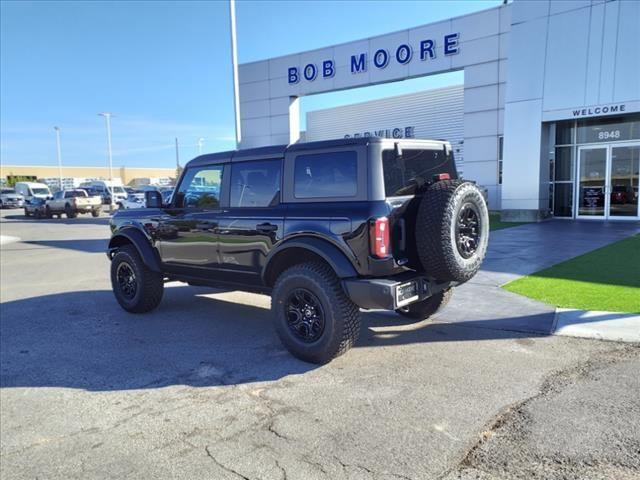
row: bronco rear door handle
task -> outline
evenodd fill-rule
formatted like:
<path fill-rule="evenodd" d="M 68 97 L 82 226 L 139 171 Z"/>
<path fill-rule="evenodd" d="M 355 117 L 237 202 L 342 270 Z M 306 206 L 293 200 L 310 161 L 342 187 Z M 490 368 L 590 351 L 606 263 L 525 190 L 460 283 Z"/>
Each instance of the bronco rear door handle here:
<path fill-rule="evenodd" d="M 278 226 L 270 223 L 264 223 L 256 225 L 256 229 L 258 232 L 265 233 L 270 233 L 276 231 L 278 228 Z"/>

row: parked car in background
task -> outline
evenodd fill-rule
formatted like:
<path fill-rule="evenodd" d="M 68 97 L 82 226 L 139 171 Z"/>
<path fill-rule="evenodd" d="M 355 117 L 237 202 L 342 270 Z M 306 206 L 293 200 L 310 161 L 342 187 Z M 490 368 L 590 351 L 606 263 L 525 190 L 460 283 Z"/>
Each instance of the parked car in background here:
<path fill-rule="evenodd" d="M 116 204 L 120 201 L 126 199 L 127 195 L 128 195 L 124 187 L 120 183 L 98 180 L 84 183 L 80 186 L 83 188 L 90 188 L 100 195 L 104 204 Z"/>
<path fill-rule="evenodd" d="M 144 208 L 145 206 L 145 196 L 144 192 L 138 192 L 129 194 L 125 200 L 122 200 L 117 203 L 119 209 L 123 209 Z"/>
<path fill-rule="evenodd" d="M 46 184 L 35 182 L 19 182 L 15 184 L 15 192 L 23 196 L 24 200 L 30 200 L 35 197 L 47 200 L 53 197 L 49 188 Z"/>
<path fill-rule="evenodd" d="M 34 216 L 34 217 L 39 219 L 46 216 L 46 200 L 39 198 L 35 197 L 30 200 L 24 202 L 24 213 L 26 217 Z"/>
<path fill-rule="evenodd" d="M 24 202 L 24 198 L 21 194 L 17 193 L 15 189 L 7 188 L 2 188 L 0 191 L 0 208 L 19 208 L 23 206 Z"/>
<path fill-rule="evenodd" d="M 636 199 L 633 190 L 631 186 L 621 185 L 614 185 L 612 189 L 611 196 L 611 204 L 622 204 L 635 203 Z"/>
<path fill-rule="evenodd" d="M 55 193 L 53 199 L 47 201 L 45 207 L 45 214 L 49 219 L 54 215 L 60 217 L 63 212 L 69 218 L 75 218 L 78 214 L 85 213 L 90 213 L 94 217 L 99 217 L 101 210 L 101 202 L 99 197 L 95 196 L 90 197 L 85 190 L 77 189 L 60 191 Z"/>

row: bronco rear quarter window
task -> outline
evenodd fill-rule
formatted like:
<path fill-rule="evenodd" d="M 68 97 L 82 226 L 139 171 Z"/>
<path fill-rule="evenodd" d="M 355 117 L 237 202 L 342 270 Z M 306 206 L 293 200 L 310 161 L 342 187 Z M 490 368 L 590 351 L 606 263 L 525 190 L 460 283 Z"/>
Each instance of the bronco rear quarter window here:
<path fill-rule="evenodd" d="M 420 187 L 426 183 L 431 181 L 434 175 L 447 172 L 452 178 L 458 178 L 452 153 L 447 154 L 444 149 L 402 149 L 402 154 L 399 158 L 394 150 L 384 150 L 383 155 L 383 166 L 385 190 L 386 197 L 415 194 Z"/>
<path fill-rule="evenodd" d="M 295 160 L 294 175 L 294 196 L 300 199 L 338 197 L 354 197 L 357 193 L 357 151 L 341 151 L 297 156 Z"/>

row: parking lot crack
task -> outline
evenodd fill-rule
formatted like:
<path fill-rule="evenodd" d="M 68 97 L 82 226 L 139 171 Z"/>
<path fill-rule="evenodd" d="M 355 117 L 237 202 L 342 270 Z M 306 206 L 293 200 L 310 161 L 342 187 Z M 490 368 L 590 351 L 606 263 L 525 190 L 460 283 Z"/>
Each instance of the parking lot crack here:
<path fill-rule="evenodd" d="M 327 475 L 328 473 L 322 464 L 318 462 L 303 457 L 299 459 L 309 465 L 316 468 L 318 470 L 324 474 Z"/>
<path fill-rule="evenodd" d="M 505 407 L 489 421 L 476 440 L 468 449 L 464 451 L 459 462 L 436 477 L 439 480 L 445 478 L 453 472 L 462 468 L 474 467 L 473 456 L 499 431 L 515 423 L 525 421 L 527 417 L 526 409 L 529 404 L 541 398 L 552 396 L 558 394 L 575 382 L 592 376 L 595 371 L 639 354 L 640 350 L 637 345 L 630 344 L 612 351 L 608 351 L 595 355 L 588 360 L 570 365 L 565 368 L 552 372 L 543 379 L 536 393 L 522 400 L 517 401 Z"/>
<path fill-rule="evenodd" d="M 212 453 L 208 445 L 204 447 L 207 455 L 213 462 L 220 468 L 244 480 L 251 480 L 250 478 L 227 466 L 221 463 Z"/>
<path fill-rule="evenodd" d="M 275 428 L 275 424 L 276 418 L 272 418 L 268 424 L 267 427 L 268 431 L 270 432 L 277 437 L 286 441 L 287 441 L 291 440 L 287 436 L 281 433 Z"/>
<path fill-rule="evenodd" d="M 282 479 L 284 480 L 288 480 L 288 477 L 286 469 L 282 466 L 278 460 L 275 460 L 276 465 L 280 470 L 282 474 Z"/>

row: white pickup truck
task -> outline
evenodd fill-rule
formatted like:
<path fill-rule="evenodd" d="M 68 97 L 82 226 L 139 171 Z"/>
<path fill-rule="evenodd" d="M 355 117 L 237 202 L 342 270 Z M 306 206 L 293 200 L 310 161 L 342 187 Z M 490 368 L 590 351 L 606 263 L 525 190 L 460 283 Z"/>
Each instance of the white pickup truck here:
<path fill-rule="evenodd" d="M 101 210 L 101 198 L 98 196 L 88 196 L 87 192 L 79 189 L 73 190 L 65 190 L 56 192 L 51 200 L 47 200 L 45 208 L 46 217 L 50 218 L 55 214 L 60 218 L 63 212 L 69 218 L 75 218 L 80 213 L 90 213 L 94 217 L 99 217 Z"/>

